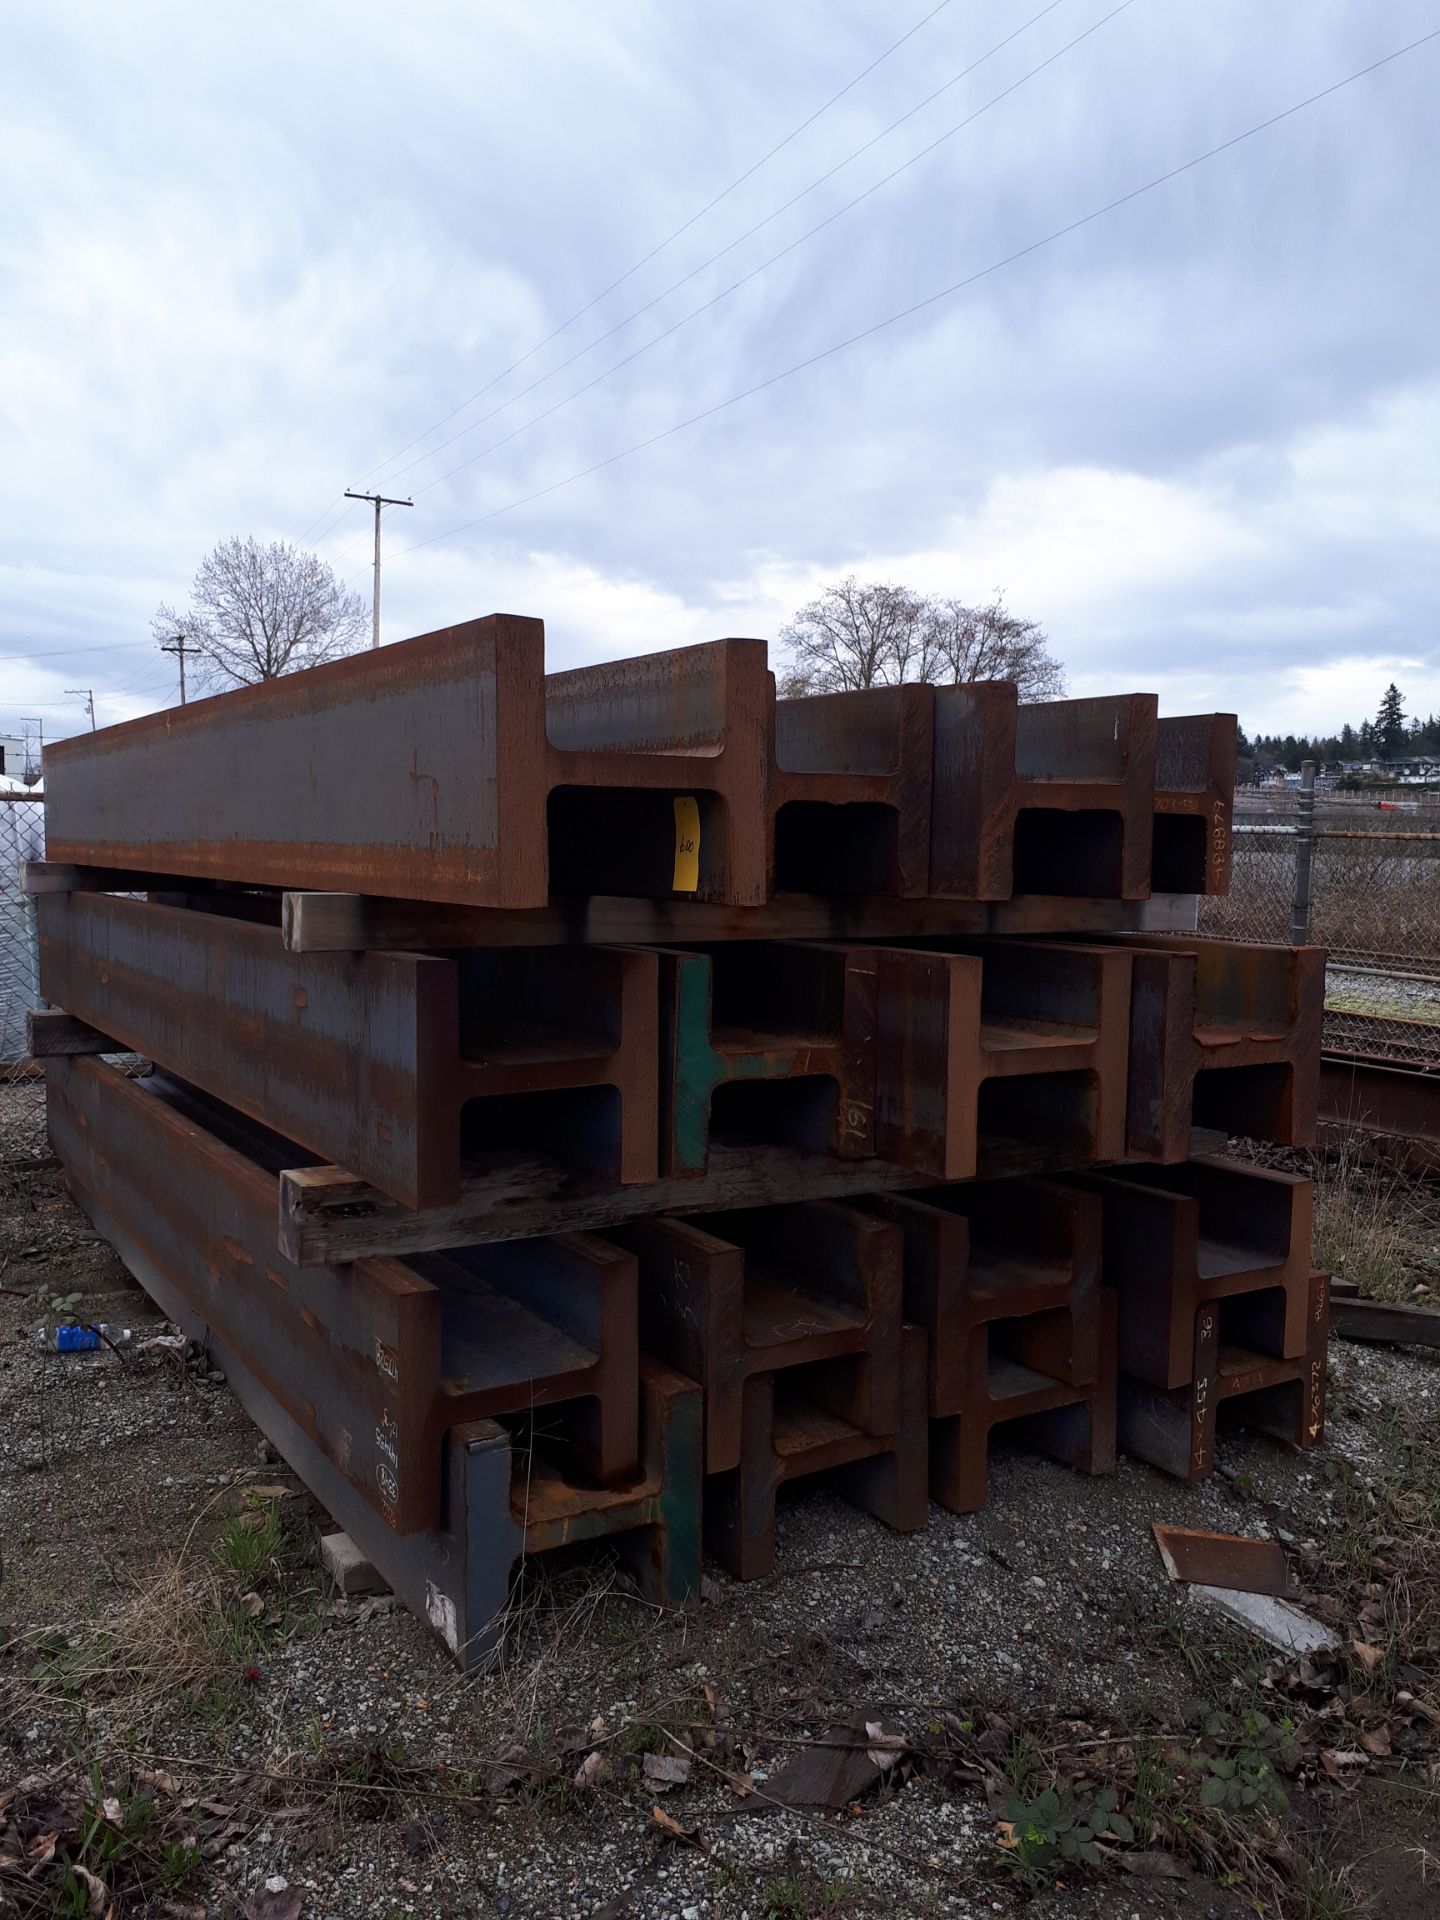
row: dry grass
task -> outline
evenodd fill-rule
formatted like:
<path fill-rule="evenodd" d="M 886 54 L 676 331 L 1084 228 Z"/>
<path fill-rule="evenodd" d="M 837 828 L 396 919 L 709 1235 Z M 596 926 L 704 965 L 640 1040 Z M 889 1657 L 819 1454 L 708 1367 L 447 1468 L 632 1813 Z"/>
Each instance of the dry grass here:
<path fill-rule="evenodd" d="M 1365 1296 L 1394 1302 L 1408 1300 L 1413 1288 L 1410 1250 L 1425 1219 L 1426 1194 L 1392 1162 L 1377 1154 L 1358 1131 L 1335 1129 L 1335 1145 L 1315 1162 L 1313 1255 L 1317 1266 L 1354 1283 Z"/>

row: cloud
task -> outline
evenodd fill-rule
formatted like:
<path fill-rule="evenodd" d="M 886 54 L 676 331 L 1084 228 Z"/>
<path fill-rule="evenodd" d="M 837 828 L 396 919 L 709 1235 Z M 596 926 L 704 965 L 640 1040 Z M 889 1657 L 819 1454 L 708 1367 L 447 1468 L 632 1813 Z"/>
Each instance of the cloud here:
<path fill-rule="evenodd" d="M 770 635 L 823 580 L 854 569 L 977 597 L 995 588 L 1050 629 L 1077 691 L 1154 685 L 1169 708 L 1238 707 L 1250 726 L 1329 724 L 1370 711 L 1393 670 L 1416 706 L 1440 706 L 1433 618 L 1440 497 L 1440 288 L 1428 185 L 1440 156 L 1432 46 L 846 351 L 636 455 L 513 506 L 1021 248 L 1430 28 L 1423 0 L 1359 10 L 1338 0 L 1133 5 L 1065 51 L 1108 7 L 1065 2 L 714 265 L 704 263 L 1029 19 L 1036 0 L 950 7 L 640 271 L 624 273 L 864 67 L 910 20 L 848 0 L 822 11 L 739 0 L 726 10 L 427 2 L 401 15 L 373 0 L 226 14 L 138 2 L 123 10 L 28 9 L 6 28 L 14 84 L 0 139 L 0 430 L 5 437 L 0 617 L 0 659 L 0 727 L 41 706 L 55 728 L 84 723 L 64 687 L 94 679 L 103 718 L 169 697 L 171 665 L 147 649 L 154 604 L 179 599 L 205 550 L 229 532 L 309 537 L 366 591 L 368 517 L 336 497 L 372 469 L 417 500 L 387 519 L 385 630 L 389 638 L 497 607 L 544 616 L 554 665 L 740 631 Z M 978 117 L 852 211 L 843 204 L 977 111 Z M 833 221 L 732 293 L 729 285 L 833 213 Z M 537 416 L 652 339 L 656 344 L 544 419 Z M 694 267 L 688 285 L 626 318 Z"/>

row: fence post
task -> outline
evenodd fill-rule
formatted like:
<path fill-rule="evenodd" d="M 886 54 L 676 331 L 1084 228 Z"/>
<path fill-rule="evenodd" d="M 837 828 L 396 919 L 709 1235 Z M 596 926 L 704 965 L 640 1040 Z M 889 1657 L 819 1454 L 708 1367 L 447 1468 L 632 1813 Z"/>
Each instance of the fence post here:
<path fill-rule="evenodd" d="M 1314 801 L 1315 761 L 1306 759 L 1302 763 L 1296 831 L 1296 851 L 1290 944 L 1294 946 L 1308 945 L 1310 938 L 1311 890 L 1314 837 Z"/>

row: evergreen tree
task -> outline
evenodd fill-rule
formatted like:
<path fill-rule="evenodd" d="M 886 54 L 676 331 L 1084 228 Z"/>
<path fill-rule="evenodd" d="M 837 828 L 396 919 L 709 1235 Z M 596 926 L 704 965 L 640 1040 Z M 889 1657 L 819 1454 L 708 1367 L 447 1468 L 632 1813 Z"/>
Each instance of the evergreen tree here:
<path fill-rule="evenodd" d="M 1382 698 L 1373 729 L 1377 750 L 1382 758 L 1389 759 L 1403 753 L 1406 744 L 1405 719 L 1402 696 L 1395 683 L 1391 682 Z"/>

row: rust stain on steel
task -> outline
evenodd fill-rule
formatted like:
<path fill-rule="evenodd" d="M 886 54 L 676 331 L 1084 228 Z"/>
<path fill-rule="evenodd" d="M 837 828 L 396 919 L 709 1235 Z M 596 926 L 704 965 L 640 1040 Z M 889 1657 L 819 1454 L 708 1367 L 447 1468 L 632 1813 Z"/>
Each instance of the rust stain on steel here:
<path fill-rule="evenodd" d="M 1305 1451 L 1323 1440 L 1326 1392 L 1325 1359 L 1329 1328 L 1329 1276 L 1309 1272 L 1306 1287 L 1303 1348 L 1297 1356 L 1284 1353 L 1292 1306 L 1283 1288 L 1268 1288 L 1203 1303 L 1194 1317 L 1194 1378 L 1178 1388 L 1164 1389 L 1122 1372 L 1119 1381 L 1118 1432 L 1124 1450 L 1179 1478 L 1194 1481 L 1208 1479 L 1214 1470 L 1216 1430 L 1221 1410 L 1232 1423 L 1267 1432 Z"/>
<path fill-rule="evenodd" d="M 1183 1528 L 1156 1521 L 1151 1528 L 1167 1572 L 1171 1580 L 1281 1597 L 1293 1591 L 1286 1556 L 1280 1544 L 1273 1540 Z"/>
<path fill-rule="evenodd" d="M 764 641 L 734 638 L 545 676 L 542 621 L 494 615 L 56 745 L 47 762 L 50 845 L 53 860 L 165 874 L 495 907 L 540 907 L 552 893 L 675 894 L 674 799 L 694 800 L 701 825 L 696 899 L 755 906 L 768 898 L 779 840 L 781 864 L 824 867 L 832 884 L 923 894 L 927 880 L 931 741 L 929 689 L 886 689 L 822 699 L 779 720 Z M 864 827 L 865 874 L 855 872 L 856 826 Z"/>
<path fill-rule="evenodd" d="M 870 1435 L 848 1418 L 853 1390 L 853 1360 L 828 1361 L 808 1370 L 752 1373 L 743 1389 L 741 1461 L 735 1469 L 707 1477 L 705 1492 L 705 1546 L 739 1580 L 763 1579 L 775 1566 L 775 1500 L 781 1483 L 823 1475 L 830 1488 L 900 1532 L 917 1531 L 927 1523 L 925 1380 L 925 1333 L 906 1325 L 900 1336 L 899 1425 L 891 1435 Z"/>
<path fill-rule="evenodd" d="M 50 858 L 77 865 L 486 907 L 537 908 L 552 894 L 686 895 L 742 907 L 762 904 L 775 884 L 815 891 L 1004 900 L 1018 892 L 1145 898 L 1150 886 L 1154 820 L 1162 820 L 1160 871 L 1171 871 L 1204 826 L 1206 888 L 1218 886 L 1229 807 L 1221 716 L 1166 723 L 1158 782 L 1156 702 L 1151 694 L 1017 706 L 1013 685 L 879 688 L 777 703 L 763 640 L 729 639 L 545 676 L 542 621 L 495 615 L 57 744 L 47 754 Z M 700 824 L 697 886 L 676 877 L 674 802 L 692 802 Z"/>
<path fill-rule="evenodd" d="M 930 885 L 935 896 L 1002 900 L 1014 894 L 1089 894 L 1140 900 L 1150 892 L 1156 786 L 1157 700 L 1146 694 L 1019 705 L 1013 684 L 988 682 L 936 690 Z"/>
<path fill-rule="evenodd" d="M 924 1327 L 929 1338 L 929 1410 L 935 1418 L 962 1413 L 972 1392 L 972 1337 L 979 1328 L 982 1352 L 992 1323 L 1001 1323 L 1005 1339 L 1019 1342 L 1010 1355 L 1071 1385 L 1089 1385 L 1097 1378 L 1100 1356 L 1101 1202 L 1058 1181 L 1019 1179 L 928 1189 L 918 1196 L 878 1195 L 853 1204 L 902 1231 L 905 1318 Z"/>
<path fill-rule="evenodd" d="M 1293 1145 L 1313 1145 L 1317 1121 L 1325 967 L 1325 950 L 1158 936 L 1120 936 L 1116 943 L 1132 954 L 1127 1150 L 1128 1156 L 1178 1162 L 1188 1155 L 1191 1124 Z"/>
<path fill-rule="evenodd" d="M 829 1081 L 834 1092 L 825 1102 L 772 1104 L 782 1143 L 860 1160 L 873 1153 L 875 967 L 868 951 L 818 943 L 756 943 L 719 947 L 708 953 L 660 952 L 661 1174 L 680 1177 L 703 1175 L 708 1162 L 714 1100 L 719 1090 L 766 1082 Z"/>
<path fill-rule="evenodd" d="M 684 1606 L 699 1598 L 702 1436 L 700 1391 L 694 1383 L 648 1357 L 640 1365 L 642 1455 L 638 1471 L 628 1483 L 602 1488 L 556 1468 L 541 1439 L 531 1436 L 528 1458 L 518 1464 L 512 1482 L 509 1510 L 523 1534 L 527 1554 L 592 1540 L 617 1537 L 645 1596 L 660 1605 Z"/>
<path fill-rule="evenodd" d="M 932 762 L 934 750 L 934 689 L 917 684 L 846 691 L 778 702 L 774 707 L 775 743 L 770 800 L 773 841 L 772 886 L 828 894 L 922 897 L 928 892 Z"/>
<path fill-rule="evenodd" d="M 1043 1142 L 1073 1163 L 1124 1157 L 1131 967 L 1120 953 L 1056 942 L 992 941 L 954 944 L 953 951 L 877 949 L 876 1150 L 882 1158 L 941 1180 L 969 1178 L 976 1172 L 982 1136 Z"/>
<path fill-rule="evenodd" d="M 1232 713 L 1167 717 L 1158 721 L 1154 835 L 1152 859 L 1152 889 L 1157 892 L 1222 895 L 1228 892 L 1231 872 L 1233 797 L 1237 751 L 1237 718 Z"/>
<path fill-rule="evenodd" d="M 58 742 L 47 767 L 50 848 L 55 858 L 102 866 L 145 866 L 154 871 L 280 886 L 343 886 L 360 891 L 532 906 L 545 899 L 544 808 L 535 798 L 544 781 L 543 631 L 539 622 L 494 615 L 424 636 L 413 643 L 362 654 L 93 733 L 80 745 Z M 413 777 L 416 741 L 444 794 L 443 827 L 437 827 L 430 781 Z"/>
<path fill-rule="evenodd" d="M 1162 1389 L 1182 1388 L 1196 1376 L 1194 1329 L 1202 1306 L 1261 1291 L 1283 1304 L 1276 1353 L 1291 1360 L 1305 1353 L 1310 1305 L 1311 1183 L 1305 1178 L 1206 1156 L 1172 1168 L 1128 1167 L 1111 1173 L 1075 1176 L 1074 1185 L 1100 1198 L 1104 1207 L 1104 1284 L 1120 1296 L 1120 1371 Z"/>
<path fill-rule="evenodd" d="M 899 1231 L 837 1203 L 815 1202 L 682 1221 L 650 1220 L 611 1232 L 610 1237 L 638 1256 L 641 1291 L 641 1337 L 644 1347 L 701 1384 L 705 1394 L 706 1470 L 711 1474 L 741 1465 L 743 1396 L 749 1378 L 852 1357 L 846 1376 L 845 1418 L 869 1434 L 892 1434 L 899 1428 L 901 1251 Z"/>
<path fill-rule="evenodd" d="M 635 1256 L 582 1234 L 463 1251 L 409 1262 L 362 1261 L 340 1268 L 277 1271 L 272 1247 L 276 1206 L 273 1144 L 232 1116 L 221 1139 L 205 1122 L 221 1122 L 201 1101 L 155 1076 L 140 1084 L 100 1061 L 59 1062 L 50 1083 L 51 1131 L 77 1197 L 162 1305 L 177 1297 L 243 1361 L 313 1442 L 399 1532 L 432 1525 L 438 1512 L 440 1436 L 454 1425 L 566 1403 L 562 1457 L 569 1469 L 600 1481 L 631 1486 L 637 1471 L 638 1351 Z M 203 1280 L 194 1251 L 211 1250 Z"/>
<path fill-rule="evenodd" d="M 341 1268 L 294 1268 L 275 1255 L 276 1176 L 206 1130 L 150 1082 L 136 1081 L 99 1059 L 53 1060 L 46 1069 L 50 1135 L 77 1201 L 162 1307 L 176 1299 L 262 1375 L 279 1405 L 389 1528 L 407 1532 L 435 1524 L 440 1509 L 432 1405 L 440 1358 L 440 1295 L 418 1275 L 396 1261 L 363 1261 Z M 381 1370 L 373 1360 L 377 1342 L 397 1357 L 394 1369 Z M 264 1277 L 267 1261 L 283 1267 L 286 1285 L 279 1290 Z M 383 1450 L 373 1438 L 382 1429 L 392 1437 Z"/>
<path fill-rule="evenodd" d="M 599 946 L 528 951 L 499 949 L 458 954 L 460 986 L 460 1100 L 496 1101 L 491 1132 L 513 1137 L 521 1100 L 533 1112 L 544 1143 L 563 1157 L 627 1186 L 658 1178 L 659 959 L 641 948 Z M 609 1089 L 614 1099 L 599 1103 L 578 1096 L 562 1102 L 557 1096 Z"/>
<path fill-rule="evenodd" d="M 442 957 L 370 953 L 291 954 L 277 929 L 217 915 L 88 893 L 51 893 L 37 897 L 43 991 L 174 1073 L 414 1208 L 450 1204 L 460 1192 L 461 1109 L 468 1100 L 504 1102 L 539 1094 L 550 1141 L 564 1141 L 579 1163 L 627 1183 L 656 1177 L 657 961 L 639 950 L 584 948 Z M 615 1099 L 598 1108 L 584 1090 L 612 1088 Z"/>
<path fill-rule="evenodd" d="M 1013 1427 L 1034 1446 L 1088 1472 L 1107 1472 L 1114 1464 L 1115 1338 L 1112 1301 L 1107 1307 L 1100 1284 L 1101 1208 L 1095 1197 L 1046 1180 L 1013 1180 L 928 1190 L 923 1197 L 882 1196 L 857 1204 L 902 1230 L 905 1314 L 927 1330 L 929 1349 L 928 1409 L 931 1415 L 930 1496 L 955 1513 L 972 1513 L 985 1505 L 990 1435 L 997 1426 Z"/>
<path fill-rule="evenodd" d="M 441 1302 L 441 1370 L 437 1422 L 443 1427 L 565 1403 L 566 1458 L 587 1475 L 606 1483 L 635 1476 L 638 1454 L 637 1263 L 633 1255 L 594 1236 L 575 1234 L 416 1256 L 409 1264 L 438 1290 Z"/>

